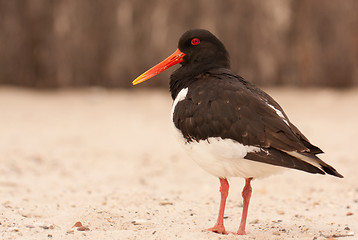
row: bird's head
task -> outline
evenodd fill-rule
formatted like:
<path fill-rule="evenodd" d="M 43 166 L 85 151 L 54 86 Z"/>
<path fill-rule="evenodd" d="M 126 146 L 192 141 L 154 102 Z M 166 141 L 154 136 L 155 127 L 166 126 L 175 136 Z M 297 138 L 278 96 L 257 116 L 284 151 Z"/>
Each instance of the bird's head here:
<path fill-rule="evenodd" d="M 166 59 L 153 67 L 141 75 L 133 81 L 133 85 L 135 85 L 145 81 L 153 77 L 163 71 L 179 63 L 183 66 L 177 70 L 177 71 L 193 75 L 196 75 L 208 70 L 215 68 L 230 68 L 228 54 L 224 46 L 219 39 L 216 38 L 213 34 L 206 30 L 200 29 L 196 29 L 194 30 L 190 30 L 184 33 L 181 37 L 178 44 L 178 49 Z"/>

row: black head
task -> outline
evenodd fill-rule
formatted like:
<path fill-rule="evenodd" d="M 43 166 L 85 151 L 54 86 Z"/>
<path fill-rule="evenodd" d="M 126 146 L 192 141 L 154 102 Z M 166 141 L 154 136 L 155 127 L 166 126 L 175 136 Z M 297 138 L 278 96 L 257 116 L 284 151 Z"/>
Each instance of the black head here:
<path fill-rule="evenodd" d="M 145 72 L 134 80 L 133 83 L 135 85 L 145 81 L 155 76 L 161 72 L 179 63 L 183 65 L 175 71 L 171 76 L 170 85 L 170 89 L 173 99 L 174 99 L 180 90 L 188 86 L 192 82 L 196 80 L 196 76 L 210 70 L 217 68 L 230 68 L 228 54 L 224 46 L 213 34 L 206 30 L 200 29 L 193 30 L 190 30 L 184 33 L 179 40 L 178 49 L 166 59 Z"/>
<path fill-rule="evenodd" d="M 183 67 L 189 67 L 193 69 L 198 69 L 199 73 L 202 71 L 205 71 L 212 68 L 230 68 L 230 66 L 228 54 L 224 46 L 220 40 L 215 37 L 212 33 L 206 30 L 202 29 L 194 29 L 186 32 L 182 35 L 179 41 L 178 46 L 179 50 L 185 53 L 182 64 Z"/>
<path fill-rule="evenodd" d="M 212 69 L 219 68 L 230 68 L 230 64 L 228 54 L 224 46 L 220 40 L 216 38 L 213 34 L 206 30 L 200 29 L 193 30 L 190 30 L 184 33 L 179 40 L 178 49 L 185 54 L 181 63 L 182 66 L 172 73 L 170 83 L 170 89 L 173 100 L 180 90 L 188 86 L 191 82 L 195 81 L 195 77 Z"/>

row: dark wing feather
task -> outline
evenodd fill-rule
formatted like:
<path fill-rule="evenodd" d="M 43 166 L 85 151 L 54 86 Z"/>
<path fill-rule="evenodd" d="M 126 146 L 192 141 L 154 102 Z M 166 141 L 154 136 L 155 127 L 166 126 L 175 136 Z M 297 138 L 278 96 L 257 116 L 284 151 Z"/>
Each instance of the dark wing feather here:
<path fill-rule="evenodd" d="M 269 164 L 296 169 L 301 170 L 308 172 L 313 173 L 325 174 L 325 172 L 318 168 L 301 160 L 286 153 L 273 148 L 269 148 L 267 149 L 262 151 L 256 152 L 252 152 L 248 153 L 245 157 L 245 159 L 257 161 Z"/>
<path fill-rule="evenodd" d="M 255 92 L 249 91 L 247 87 L 235 76 L 231 76 L 225 75 L 220 78 L 213 74 L 208 73 L 209 77 L 198 80 L 191 84 L 186 98 L 178 103 L 173 118 L 175 126 L 182 131 L 184 137 L 189 141 L 196 140 L 204 140 L 210 137 L 215 137 L 230 138 L 246 145 L 262 147 L 272 147 L 287 151 L 310 151 L 298 138 L 290 128 L 265 101 L 260 98 Z"/>
<path fill-rule="evenodd" d="M 252 84 L 246 81 L 246 85 L 248 89 L 259 96 L 264 101 L 273 106 L 277 109 L 281 111 L 284 116 L 287 120 L 289 124 L 291 130 L 302 143 L 303 145 L 309 149 L 311 153 L 316 154 L 323 153 L 323 152 L 319 147 L 312 145 L 306 137 L 299 131 L 297 127 L 292 124 L 289 120 L 288 116 L 285 113 L 279 104 L 269 95 L 260 89 L 256 87 Z"/>
<path fill-rule="evenodd" d="M 224 139 L 229 138 L 246 145 L 259 147 L 263 151 L 249 153 L 245 158 L 252 160 L 285 167 L 297 169 L 313 173 L 322 173 L 326 172 L 336 176 L 342 176 L 331 167 L 314 155 L 323 152 L 319 148 L 311 144 L 308 140 L 288 119 L 280 105 L 267 94 L 242 78 L 233 74 L 228 69 L 218 69 L 218 70 L 207 72 L 198 76 L 196 80 L 191 83 L 186 98 L 178 103 L 173 114 L 173 120 L 175 125 L 182 133 L 187 142 L 205 140 L 210 137 L 220 137 Z M 288 152 L 295 152 L 306 154 L 306 157 L 310 157 L 322 167 L 320 168 L 315 166 L 294 156 L 289 155 Z M 269 106 L 270 105 L 281 111 L 285 118 L 286 122 Z"/>

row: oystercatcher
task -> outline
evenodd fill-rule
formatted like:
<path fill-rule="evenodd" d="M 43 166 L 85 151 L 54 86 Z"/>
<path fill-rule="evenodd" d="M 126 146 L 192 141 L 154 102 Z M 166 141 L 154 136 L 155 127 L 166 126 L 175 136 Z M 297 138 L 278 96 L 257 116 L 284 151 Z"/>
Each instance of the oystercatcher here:
<path fill-rule="evenodd" d="M 291 122 L 279 104 L 269 95 L 230 70 L 230 66 L 228 54 L 222 42 L 207 30 L 198 29 L 185 32 L 180 38 L 177 50 L 169 57 L 144 73 L 133 81 L 134 85 L 142 82 L 152 77 L 174 65 L 180 63 L 181 67 L 172 73 L 170 80 L 170 90 L 171 96 L 174 101 L 171 113 L 171 118 L 184 146 L 198 165 L 213 175 L 219 178 L 220 184 L 221 199 L 219 213 L 216 224 L 207 230 L 227 235 L 223 221 L 225 205 L 229 187 L 227 177 L 243 177 L 246 182 L 242 192 L 243 202 L 243 208 L 241 222 L 238 230 L 235 234 L 244 235 L 249 202 L 252 190 L 250 183 L 252 179 L 265 177 L 280 171 L 285 168 L 291 168 L 311 173 L 328 174 L 342 178 L 343 176 L 332 167 L 316 156 L 323 152 L 319 147 L 312 145 L 309 141 Z"/>

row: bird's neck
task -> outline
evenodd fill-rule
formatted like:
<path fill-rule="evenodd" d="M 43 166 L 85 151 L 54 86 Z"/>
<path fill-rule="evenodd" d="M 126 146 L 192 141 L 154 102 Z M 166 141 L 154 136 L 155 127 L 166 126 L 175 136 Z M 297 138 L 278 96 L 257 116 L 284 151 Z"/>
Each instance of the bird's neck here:
<path fill-rule="evenodd" d="M 172 99 L 175 100 L 176 97 L 181 90 L 185 88 L 189 87 L 189 85 L 201 78 L 198 76 L 205 74 L 209 71 L 215 70 L 216 69 L 220 69 L 224 68 L 229 69 L 229 64 L 224 67 L 220 65 L 214 64 L 210 64 L 197 66 L 194 64 L 187 64 L 189 65 L 184 65 L 179 68 L 171 74 L 170 79 L 170 90 Z"/>
<path fill-rule="evenodd" d="M 169 84 L 171 96 L 174 101 L 176 97 L 181 90 L 189 86 L 191 82 L 195 81 L 195 76 L 201 73 L 194 72 L 196 73 L 190 71 L 187 66 L 182 66 L 172 73 L 170 77 L 170 82 Z"/>

